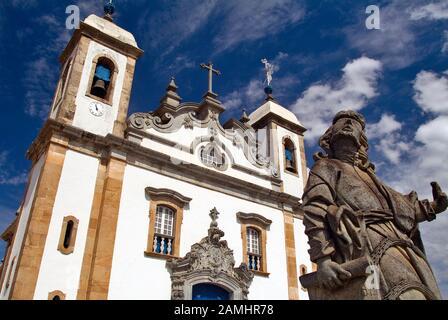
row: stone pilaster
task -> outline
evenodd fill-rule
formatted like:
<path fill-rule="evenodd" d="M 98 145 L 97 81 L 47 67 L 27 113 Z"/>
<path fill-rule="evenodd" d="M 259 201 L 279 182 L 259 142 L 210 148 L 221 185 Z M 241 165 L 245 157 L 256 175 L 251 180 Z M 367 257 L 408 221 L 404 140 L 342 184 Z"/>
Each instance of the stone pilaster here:
<path fill-rule="evenodd" d="M 84 254 L 77 297 L 78 300 L 86 300 L 87 298 L 88 287 L 92 269 L 92 264 L 96 242 L 96 236 L 97 232 L 104 187 L 107 169 L 107 165 L 101 161 L 98 168 L 97 178 L 95 188 L 93 201 L 91 211 Z"/>
<path fill-rule="evenodd" d="M 85 63 L 90 42 L 89 38 L 81 36 L 79 42 L 77 46 L 74 50 L 76 50 L 72 66 L 72 70 L 68 76 L 67 83 L 67 87 L 64 95 L 63 100 L 56 116 L 56 119 L 64 123 L 68 124 L 72 124 L 76 110 L 76 98 L 78 93 L 83 71 Z"/>
<path fill-rule="evenodd" d="M 122 160 L 111 157 L 104 173 L 104 168 L 100 167 L 95 191 L 95 195 L 92 208 L 92 214 L 89 226 L 88 236 L 81 275 L 81 282 L 78 294 L 78 299 L 99 300 L 106 300 L 108 296 L 109 284 L 111 272 L 116 232 L 123 180 L 126 163 Z"/>
<path fill-rule="evenodd" d="M 302 135 L 298 135 L 299 142 L 299 146 L 301 162 L 302 170 L 303 186 L 305 189 L 305 185 L 306 187 L 308 177 L 307 172 L 307 166 L 305 150 L 305 145 L 304 136 Z"/>
<path fill-rule="evenodd" d="M 67 142 L 52 138 L 49 144 L 44 165 L 36 187 L 33 203 L 31 208 L 24 239 L 17 263 L 16 271 L 10 293 L 10 299 L 27 300 L 33 299 L 49 227 L 63 166 L 67 149 Z"/>
<path fill-rule="evenodd" d="M 113 130 L 113 134 L 120 137 L 124 137 L 124 132 L 126 128 L 126 123 L 128 112 L 129 104 L 131 93 L 136 61 L 134 58 L 128 56 L 126 70 L 122 89 L 117 118 L 114 124 Z"/>
<path fill-rule="evenodd" d="M 290 300 L 299 300 L 298 287 L 298 280 L 297 269 L 296 254 L 294 234 L 294 219 L 292 214 L 284 211 L 284 218 L 285 240 L 286 254 L 287 266 L 288 288 L 288 296 Z"/>

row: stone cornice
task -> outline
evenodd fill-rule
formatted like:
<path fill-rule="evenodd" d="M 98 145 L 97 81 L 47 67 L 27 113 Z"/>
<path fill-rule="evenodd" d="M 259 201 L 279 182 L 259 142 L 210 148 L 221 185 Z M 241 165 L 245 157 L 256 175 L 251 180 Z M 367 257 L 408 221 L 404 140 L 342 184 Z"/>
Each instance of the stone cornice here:
<path fill-rule="evenodd" d="M 97 29 L 81 21 L 80 24 L 80 28 L 75 31 L 74 34 L 61 55 L 59 59 L 62 64 L 71 53 L 73 49 L 79 41 L 82 35 L 92 39 L 102 44 L 112 48 L 128 56 L 138 59 L 142 55 L 144 51 L 139 48 L 123 42 L 120 40 L 104 33 Z"/>
<path fill-rule="evenodd" d="M 307 130 L 306 128 L 301 125 L 291 122 L 273 113 L 269 113 L 263 117 L 259 120 L 252 124 L 252 127 L 256 129 L 260 128 L 264 128 L 267 124 L 269 122 L 273 122 L 291 131 L 300 135 L 303 135 Z"/>
<path fill-rule="evenodd" d="M 147 187 L 146 186 L 145 191 L 150 197 L 167 197 L 172 198 L 179 202 L 184 206 L 188 204 L 192 199 L 185 196 L 173 190 L 163 188 L 159 189 L 151 187 Z"/>
<path fill-rule="evenodd" d="M 175 159 L 171 156 L 142 146 L 137 143 L 110 134 L 104 137 L 90 133 L 78 128 L 49 119 L 41 130 L 38 136 L 27 152 L 28 159 L 36 161 L 45 150 L 48 143 L 63 143 L 70 149 L 100 158 L 109 157 L 120 154 L 127 163 L 177 179 L 219 192 L 272 207 L 281 210 L 285 207 L 291 207 L 296 211 L 300 204 L 300 198 L 278 191 L 259 186 L 253 183 L 229 176 L 215 170 L 188 163 L 184 163 L 179 159 Z"/>
<path fill-rule="evenodd" d="M 248 213 L 238 212 L 236 215 L 239 220 L 244 223 L 254 221 L 261 225 L 264 228 L 266 228 L 272 224 L 272 221 L 260 215 L 253 213 Z"/>
<path fill-rule="evenodd" d="M 7 242 L 11 240 L 15 232 L 17 227 L 18 221 L 17 216 L 14 220 L 1 235 L 0 238 L 5 241 Z"/>

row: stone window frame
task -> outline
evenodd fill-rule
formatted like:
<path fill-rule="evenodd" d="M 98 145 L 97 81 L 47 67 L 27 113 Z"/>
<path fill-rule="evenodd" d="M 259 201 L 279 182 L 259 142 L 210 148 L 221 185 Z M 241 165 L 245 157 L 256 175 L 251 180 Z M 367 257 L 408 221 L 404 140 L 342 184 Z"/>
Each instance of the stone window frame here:
<path fill-rule="evenodd" d="M 298 177 L 299 175 L 298 166 L 298 162 L 297 151 L 298 149 L 291 136 L 288 135 L 283 137 L 282 141 L 283 151 L 283 170 L 284 172 Z M 289 141 L 292 147 L 293 160 L 294 166 L 294 172 L 290 171 L 286 169 L 286 165 L 287 161 L 286 156 L 286 147 L 287 149 L 286 143 Z"/>
<path fill-rule="evenodd" d="M 306 265 L 302 264 L 299 266 L 300 276 L 302 276 L 308 273 L 308 269 Z M 307 292 L 307 289 L 301 285 L 301 287 L 302 291 Z"/>
<path fill-rule="evenodd" d="M 259 235 L 259 244 L 261 253 L 260 254 L 262 263 L 261 264 L 261 270 L 250 270 L 256 275 L 265 277 L 269 277 L 270 273 L 268 272 L 267 265 L 267 232 L 269 228 L 272 223 L 272 221 L 258 214 L 252 213 L 247 213 L 239 212 L 236 214 L 238 222 L 241 224 L 241 231 L 243 255 L 243 261 L 248 265 L 247 239 L 247 231 L 249 227 L 257 231 Z"/>
<path fill-rule="evenodd" d="M 66 294 L 59 290 L 55 290 L 51 292 L 49 292 L 48 296 L 48 300 L 52 300 L 57 296 L 61 297 L 60 298 L 60 300 L 66 300 Z"/>
<path fill-rule="evenodd" d="M 66 216 L 63 220 L 60 236 L 57 250 L 66 255 L 72 254 L 74 251 L 79 221 L 76 217 L 72 216 Z M 71 231 L 69 243 L 69 246 L 65 249 L 64 242 L 66 236 L 68 224 L 69 222 L 73 222 L 73 227 Z"/>
<path fill-rule="evenodd" d="M 113 98 L 115 90 L 119 70 L 118 65 L 114 59 L 110 55 L 103 53 L 96 55 L 92 61 L 92 65 L 88 84 L 86 94 L 88 97 L 101 102 L 110 106 L 114 105 L 113 104 Z M 91 94 L 91 91 L 96 70 L 97 66 L 101 59 L 108 63 L 108 67 L 110 67 L 111 75 L 110 83 L 107 92 L 105 99 Z"/>
<path fill-rule="evenodd" d="M 149 227 L 146 252 L 144 252 L 145 256 L 166 259 L 179 257 L 181 234 L 181 227 L 183 219 L 184 209 L 190 202 L 192 199 L 184 196 L 177 192 L 169 189 L 160 189 L 148 187 L 144 190 L 150 201 L 149 223 Z M 172 245 L 172 253 L 168 255 L 168 254 L 157 253 L 153 251 L 155 232 L 155 225 L 157 209 L 158 206 L 166 206 L 174 211 L 173 236 L 174 241 Z"/>

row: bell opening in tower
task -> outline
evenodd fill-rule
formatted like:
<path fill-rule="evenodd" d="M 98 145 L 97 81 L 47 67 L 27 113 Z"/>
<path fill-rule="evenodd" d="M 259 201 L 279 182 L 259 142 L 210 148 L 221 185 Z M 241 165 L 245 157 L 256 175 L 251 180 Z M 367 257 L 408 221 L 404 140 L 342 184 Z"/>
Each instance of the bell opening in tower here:
<path fill-rule="evenodd" d="M 111 64 L 108 60 L 104 58 L 100 58 L 96 67 L 91 89 L 90 93 L 93 95 L 102 99 L 107 99 L 110 87 L 112 74 L 113 70 L 113 66 Z"/>

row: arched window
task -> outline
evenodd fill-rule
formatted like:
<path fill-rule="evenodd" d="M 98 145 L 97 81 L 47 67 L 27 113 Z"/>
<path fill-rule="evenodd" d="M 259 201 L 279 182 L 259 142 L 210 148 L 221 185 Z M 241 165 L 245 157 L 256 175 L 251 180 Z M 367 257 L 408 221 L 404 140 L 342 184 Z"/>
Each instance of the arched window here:
<path fill-rule="evenodd" d="M 260 248 L 260 235 L 258 230 L 249 227 L 247 230 L 247 247 L 248 263 L 248 267 L 250 270 L 261 271 L 262 269 L 262 256 Z"/>
<path fill-rule="evenodd" d="M 109 58 L 103 57 L 99 57 L 93 64 L 93 72 L 90 83 L 89 88 L 89 95 L 92 97 L 101 99 L 110 104 L 113 92 L 115 72 L 115 64 Z"/>
<path fill-rule="evenodd" d="M 174 229 L 175 211 L 169 207 L 162 205 L 158 205 L 156 210 L 155 225 L 153 244 L 153 252 L 159 254 L 172 255 L 173 250 L 174 238 Z"/>
<path fill-rule="evenodd" d="M 238 212 L 236 214 L 238 222 L 241 224 L 242 248 L 243 252 L 243 258 L 249 269 L 253 271 L 255 275 L 265 277 L 269 276 L 267 262 L 267 235 L 272 221 L 258 214 Z"/>
<path fill-rule="evenodd" d="M 192 200 L 175 191 L 163 188 L 159 189 L 151 187 L 146 187 L 145 192 L 150 201 L 149 224 L 149 228 L 147 244 L 147 248 L 145 251 L 145 256 L 168 259 L 172 257 L 178 257 L 181 237 L 181 227 L 183 218 L 184 207 Z"/>
<path fill-rule="evenodd" d="M 284 156 L 285 170 L 292 173 L 298 173 L 297 168 L 296 153 L 295 146 L 291 139 L 289 138 L 285 138 L 284 141 Z"/>
<path fill-rule="evenodd" d="M 57 290 L 50 292 L 48 295 L 48 300 L 52 300 L 56 301 L 61 300 L 65 300 L 66 298 L 66 294 L 59 290 Z"/>
<path fill-rule="evenodd" d="M 64 218 L 59 241 L 58 248 L 59 251 L 64 254 L 69 254 L 73 253 L 75 244 L 78 224 L 78 219 L 72 216 L 68 216 Z"/>

